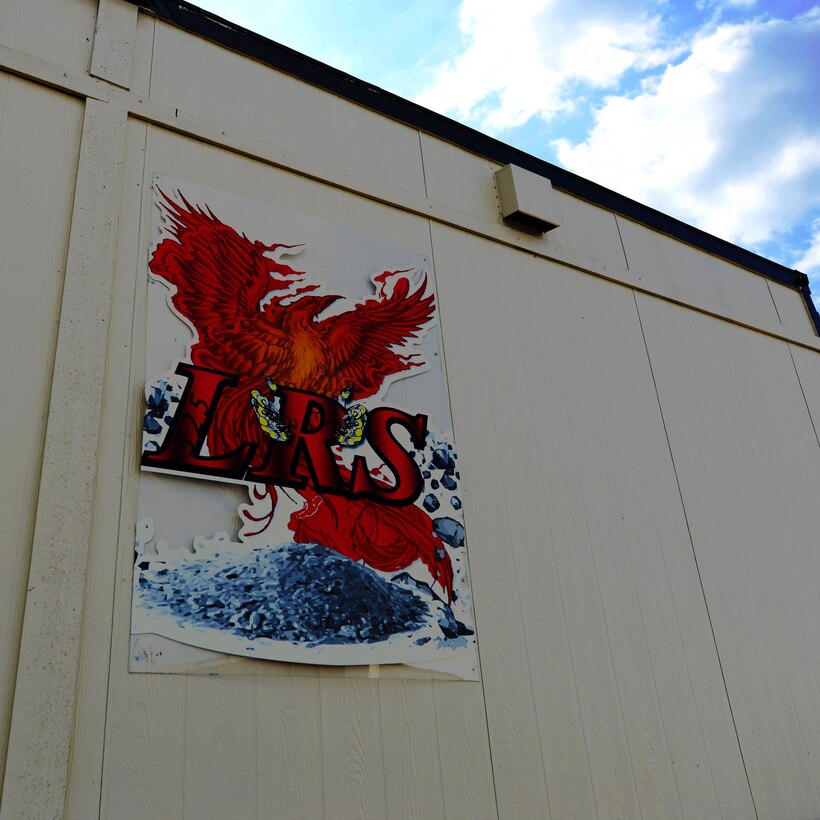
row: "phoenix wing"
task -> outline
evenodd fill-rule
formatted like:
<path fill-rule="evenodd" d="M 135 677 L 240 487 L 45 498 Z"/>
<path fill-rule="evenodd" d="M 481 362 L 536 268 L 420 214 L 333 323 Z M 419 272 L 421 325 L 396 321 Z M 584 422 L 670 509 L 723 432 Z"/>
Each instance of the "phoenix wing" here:
<path fill-rule="evenodd" d="M 329 317 L 318 324 L 322 331 L 330 359 L 327 392 L 335 396 L 348 385 L 353 385 L 358 396 L 369 396 L 379 391 L 386 377 L 420 366 L 423 362 L 420 354 L 409 350 L 409 343 L 420 336 L 435 315 L 435 297 L 429 289 L 426 275 L 415 288 L 403 271 L 383 274 L 376 278 L 377 285 L 381 285 L 375 297 L 356 304 L 353 310 Z M 392 288 L 389 293 L 385 285 L 392 276 Z"/>
<path fill-rule="evenodd" d="M 198 341 L 191 350 L 194 359 L 207 366 L 237 370 L 237 340 L 244 335 L 244 345 L 253 344 L 253 332 L 248 339 L 248 330 L 258 321 L 262 300 L 273 291 L 288 289 L 302 274 L 265 254 L 288 245 L 267 245 L 252 241 L 218 219 L 210 209 L 193 206 L 179 193 L 180 204 L 161 192 L 170 235 L 162 240 L 153 253 L 150 263 L 151 274 L 164 280 L 172 287 L 171 301 L 175 310 L 191 324 L 198 335 Z"/>

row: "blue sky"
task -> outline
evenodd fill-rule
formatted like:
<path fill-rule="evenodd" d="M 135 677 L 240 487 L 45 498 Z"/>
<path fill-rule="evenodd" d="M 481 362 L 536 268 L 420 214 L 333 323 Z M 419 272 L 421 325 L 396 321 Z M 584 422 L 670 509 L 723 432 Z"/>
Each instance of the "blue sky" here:
<path fill-rule="evenodd" d="M 820 302 L 820 4 L 795 0 L 696 0 L 506 0 L 357 0 L 351 4 L 327 0 L 200 0 L 198 5 L 279 42 L 446 115 L 708 231 L 810 275 L 815 301 Z"/>

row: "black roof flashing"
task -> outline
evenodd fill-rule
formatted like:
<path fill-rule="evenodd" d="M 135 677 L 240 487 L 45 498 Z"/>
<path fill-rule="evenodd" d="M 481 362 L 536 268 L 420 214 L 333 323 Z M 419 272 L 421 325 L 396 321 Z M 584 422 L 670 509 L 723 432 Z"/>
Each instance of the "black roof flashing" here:
<path fill-rule="evenodd" d="M 379 113 L 440 138 L 503 165 L 514 164 L 550 179 L 553 187 L 647 226 L 655 230 L 802 292 L 816 329 L 820 335 L 820 317 L 813 303 L 806 274 L 781 265 L 615 192 L 464 125 L 359 79 L 188 3 L 169 0 L 128 0 L 134 4 L 179 27 Z"/>

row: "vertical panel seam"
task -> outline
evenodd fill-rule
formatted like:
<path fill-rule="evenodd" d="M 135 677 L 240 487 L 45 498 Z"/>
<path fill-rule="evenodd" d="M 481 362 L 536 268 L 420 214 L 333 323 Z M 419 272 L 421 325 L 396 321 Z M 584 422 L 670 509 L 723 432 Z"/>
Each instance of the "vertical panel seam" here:
<path fill-rule="evenodd" d="M 324 820 L 328 817 L 327 812 L 327 804 L 325 766 L 324 743 L 322 743 L 322 749 L 318 757 L 320 763 L 322 791 L 322 816 Z M 318 677 L 318 684 L 316 687 L 318 719 L 318 734 L 321 739 L 324 733 L 323 725 L 322 688 L 323 678 L 320 674 Z"/>
<path fill-rule="evenodd" d="M 497 818 L 501 818 L 498 800 L 498 793 L 493 755 L 492 739 L 490 730 L 486 688 L 481 659 L 481 651 L 480 640 L 476 640 L 476 652 L 478 660 L 486 733 L 494 800 Z M 435 273 L 435 250 L 432 226 L 432 220 L 427 220 L 430 242 L 430 263 Z M 443 321 L 440 325 L 440 342 L 446 374 L 446 348 L 444 338 Z M 473 603 L 473 615 L 475 623 L 476 637 L 480 634 L 478 626 L 478 616 L 475 605 Z M 448 408 L 450 405 L 449 383 L 447 390 Z M 469 559 L 469 554 L 467 560 L 468 573 L 470 572 Z M 419 132 L 420 146 L 421 148 L 421 132 Z M 424 163 L 422 154 L 422 168 Z M 465 516 L 465 525 L 468 523 Z M 426 178 L 425 180 L 425 192 L 426 190 Z M 472 573 L 470 577 L 472 584 Z"/>
<path fill-rule="evenodd" d="M 720 672 L 744 772 L 756 819 L 759 816 L 750 780 L 743 750 L 731 701 L 718 645 L 693 538 L 688 516 L 665 418 L 649 349 L 643 325 L 636 290 L 632 291 L 641 332 L 663 427 L 673 471 L 691 547 L 696 570 Z"/>
<path fill-rule="evenodd" d="M 618 234 L 624 257 L 626 268 L 627 270 L 631 269 L 629 267 L 628 258 L 622 236 L 620 228 L 619 220 L 617 214 L 613 214 L 613 216 Z"/>
<path fill-rule="evenodd" d="M 428 187 L 427 185 L 425 165 L 421 131 L 417 131 L 419 146 L 419 152 L 424 188 L 424 192 L 425 198 L 429 198 Z M 431 242 L 431 256 L 432 254 L 432 231 L 430 236 Z"/>
<path fill-rule="evenodd" d="M 152 30 L 151 35 L 152 39 L 151 44 L 151 56 L 149 68 L 148 85 L 146 99 L 152 99 L 153 85 L 153 71 L 156 60 L 156 47 L 157 25 L 156 20 L 152 19 Z"/>
<path fill-rule="evenodd" d="M 778 320 L 782 326 L 785 324 L 781 316 L 768 279 L 765 279 L 765 283 L 773 304 Z"/>
<path fill-rule="evenodd" d="M 811 410 L 800 376 L 800 374 L 795 361 L 791 344 L 787 343 L 787 347 L 801 392 L 806 408 L 809 419 L 815 434 L 819 446 L 820 444 L 820 435 L 818 432 L 817 425 L 813 416 Z"/>

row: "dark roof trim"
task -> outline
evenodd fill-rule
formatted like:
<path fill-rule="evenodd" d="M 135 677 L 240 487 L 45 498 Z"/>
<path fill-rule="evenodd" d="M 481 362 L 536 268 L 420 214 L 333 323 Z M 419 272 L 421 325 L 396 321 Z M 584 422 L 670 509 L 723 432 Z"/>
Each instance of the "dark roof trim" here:
<path fill-rule="evenodd" d="M 805 274 L 776 263 L 563 169 L 336 69 L 188 3 L 169 0 L 128 0 L 134 4 L 186 30 L 253 58 L 344 98 L 505 165 L 513 163 L 550 179 L 554 187 L 762 275 L 768 278 L 801 291 L 816 328 L 820 335 L 820 317 L 811 298 L 808 278 Z"/>

